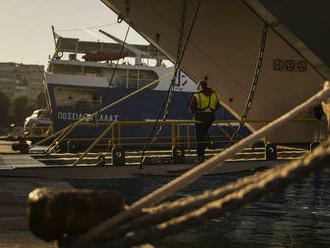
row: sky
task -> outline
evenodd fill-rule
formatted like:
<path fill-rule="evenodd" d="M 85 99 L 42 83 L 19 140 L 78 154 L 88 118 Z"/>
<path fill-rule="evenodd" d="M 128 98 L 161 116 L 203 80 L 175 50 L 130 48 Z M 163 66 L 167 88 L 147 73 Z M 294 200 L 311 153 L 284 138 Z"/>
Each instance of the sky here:
<path fill-rule="evenodd" d="M 101 29 L 123 40 L 127 29 L 127 24 L 123 22 L 119 25 L 116 21 L 118 17 L 106 6 L 99 0 L 4 0 L 0 0 L 0 62 L 12 62 L 28 64 L 32 64 L 47 65 L 48 59 L 48 55 L 52 55 L 55 47 L 51 28 L 52 24 L 55 28 L 55 32 L 64 37 L 80 38 L 80 40 L 108 42 L 113 42 L 97 30 Z M 134 44 L 146 44 L 148 43 L 131 28 L 126 42 Z"/>

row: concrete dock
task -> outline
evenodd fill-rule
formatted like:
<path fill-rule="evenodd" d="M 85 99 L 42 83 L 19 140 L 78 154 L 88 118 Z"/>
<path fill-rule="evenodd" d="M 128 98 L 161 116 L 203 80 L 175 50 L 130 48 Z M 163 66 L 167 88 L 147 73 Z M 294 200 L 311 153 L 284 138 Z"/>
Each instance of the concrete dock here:
<path fill-rule="evenodd" d="M 26 201 L 29 193 L 36 188 L 41 187 L 66 188 L 71 188 L 70 184 L 66 182 L 52 179 L 29 178 L 19 177 L 0 177 L 0 247 L 3 248 L 27 248 L 25 247 L 32 248 L 43 248 L 54 247 L 55 243 L 47 243 L 37 238 L 30 232 L 26 215 Z M 0 154 L 12 154 L 17 152 L 11 151 L 11 142 L 2 140 L 0 142 Z"/>

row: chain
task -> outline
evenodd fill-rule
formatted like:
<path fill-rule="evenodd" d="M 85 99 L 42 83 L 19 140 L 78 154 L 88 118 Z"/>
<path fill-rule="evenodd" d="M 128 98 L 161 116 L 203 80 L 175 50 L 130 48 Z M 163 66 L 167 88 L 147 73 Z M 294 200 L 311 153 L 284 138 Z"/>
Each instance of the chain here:
<path fill-rule="evenodd" d="M 245 108 L 244 112 L 241 118 L 240 124 L 237 130 L 238 131 L 233 134 L 231 140 L 234 141 L 244 125 L 246 121 L 249 112 L 252 105 L 253 100 L 256 90 L 260 72 L 263 61 L 265 47 L 268 29 L 269 26 L 266 22 L 264 25 L 262 38 L 259 50 L 259 54 L 255 72 L 254 76 L 249 95 Z"/>
<path fill-rule="evenodd" d="M 165 121 L 169 113 L 169 107 L 171 103 L 174 89 L 175 82 L 177 77 L 177 73 L 179 69 L 180 64 L 183 57 L 183 52 L 181 56 L 181 50 L 184 31 L 184 27 L 185 23 L 187 6 L 187 0 L 183 0 L 183 3 L 181 19 L 180 33 L 179 37 L 177 54 L 175 68 L 175 72 L 171 81 L 171 83 L 166 95 L 164 98 L 163 102 L 158 112 L 158 115 L 156 121 L 146 142 L 143 148 L 140 162 L 141 166 L 143 169 L 144 157 L 145 152 L 151 140 L 151 143 L 154 143 L 162 130 L 163 124 L 163 122 L 160 126 L 156 133 L 154 134 L 155 129 L 158 123 L 160 116 L 161 113 L 164 108 L 165 103 L 166 101 L 166 106 L 164 112 L 162 120 Z M 188 39 L 187 38 L 186 45 L 188 41 Z M 153 136 L 152 141 L 151 139 Z"/>
<path fill-rule="evenodd" d="M 177 59 L 175 67 L 175 72 L 169 88 L 160 109 L 158 113 L 158 116 L 152 130 L 150 135 L 149 136 L 147 141 L 144 146 L 141 157 L 141 168 L 143 168 L 144 159 L 144 155 L 146 148 L 148 145 L 152 135 L 153 134 L 158 122 L 160 116 L 161 110 L 162 110 L 165 103 L 166 98 L 167 102 L 163 117 L 163 121 L 165 121 L 169 112 L 169 107 L 171 103 L 176 79 L 178 71 L 186 50 L 197 17 L 201 4 L 202 0 L 199 0 L 193 19 L 193 20 L 183 49 L 181 53 L 181 49 L 183 38 L 184 32 L 184 28 L 186 16 L 187 4 L 187 0 L 183 0 L 183 4 L 181 20 L 181 24 L 178 48 L 177 55 Z M 154 142 L 159 134 L 161 132 L 163 123 L 159 129 L 154 137 L 152 142 Z"/>
<path fill-rule="evenodd" d="M 187 0 L 184 0 L 183 3 L 181 21 L 180 33 L 178 42 L 178 46 L 176 60 L 175 68 L 175 72 L 172 79 L 171 84 L 169 88 L 169 91 L 167 103 L 165 109 L 162 120 L 164 122 L 169 114 L 174 91 L 174 88 L 179 68 L 181 62 L 180 57 L 181 59 L 181 54 L 182 46 L 184 31 L 186 16 L 187 4 Z M 163 123 L 162 123 L 159 128 L 154 137 L 152 143 L 154 143 L 161 132 L 163 128 Z"/>

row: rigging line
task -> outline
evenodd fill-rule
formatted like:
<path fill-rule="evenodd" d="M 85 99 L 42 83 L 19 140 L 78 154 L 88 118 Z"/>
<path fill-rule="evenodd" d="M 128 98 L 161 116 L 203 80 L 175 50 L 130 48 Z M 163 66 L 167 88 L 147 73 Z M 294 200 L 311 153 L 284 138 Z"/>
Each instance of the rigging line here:
<path fill-rule="evenodd" d="M 269 24 L 265 22 L 264 25 L 263 29 L 263 33 L 260 46 L 259 49 L 259 54 L 253 79 L 251 86 L 249 95 L 246 104 L 245 109 L 241 118 L 240 124 L 236 132 L 233 134 L 231 139 L 232 141 L 237 138 L 238 135 L 245 123 L 253 101 L 256 90 L 259 77 L 263 60 L 265 47 L 267 35 Z"/>
<path fill-rule="evenodd" d="M 82 25 L 82 27 L 70 28 L 57 29 L 57 31 L 64 32 L 78 31 L 89 30 L 96 29 L 104 27 L 111 26 L 117 24 L 117 22 L 113 22 L 113 23 L 104 24 L 100 25 L 96 25 L 87 27 L 83 27 Z"/>
<path fill-rule="evenodd" d="M 76 126 L 76 124 L 81 122 L 83 120 L 81 119 L 75 123 L 73 123 L 53 135 L 58 134 L 60 134 L 59 135 L 51 144 L 45 151 L 49 153 L 50 152 L 54 149 L 54 145 L 56 141 L 57 140 L 62 141 Z M 104 105 L 102 106 L 106 106 L 106 98 L 113 79 L 118 65 L 119 60 L 122 54 L 126 41 L 129 32 L 130 26 L 129 24 L 128 26 L 123 43 L 121 47 L 121 49 L 119 57 L 115 66 L 115 68 L 112 74 L 112 76 L 109 82 L 106 92 L 104 96 Z M 93 115 L 97 114 L 107 108 L 105 107 L 103 108 L 102 108 L 98 111 L 92 114 Z M 61 131 L 63 132 L 61 133 L 60 131 Z"/>
<path fill-rule="evenodd" d="M 125 35 L 125 36 L 124 40 L 122 44 L 119 56 L 114 69 L 112 75 L 108 84 L 108 86 L 104 96 L 104 106 L 106 103 L 106 98 L 108 94 L 109 89 L 111 85 L 115 74 L 119 63 L 119 61 L 122 55 L 124 48 L 124 47 L 126 43 L 127 37 L 130 29 L 130 25 L 129 24 Z"/>
<path fill-rule="evenodd" d="M 181 64 L 184 55 L 191 36 L 194 25 L 200 8 L 201 2 L 203 0 L 199 0 L 190 29 L 187 38 L 186 42 L 181 55 L 180 55 L 182 39 L 183 39 L 183 31 L 185 20 L 186 5 L 187 3 L 185 0 L 183 3 L 183 9 L 180 36 L 178 47 L 177 58 L 177 62 L 175 66 L 175 72 L 172 79 L 171 84 L 168 90 L 163 102 L 159 111 L 160 111 L 162 110 L 166 99 L 170 99 L 169 98 L 170 95 L 171 97 L 170 101 L 167 102 L 166 109 L 164 112 L 163 121 L 165 121 L 167 117 L 169 110 L 169 106 L 171 103 L 172 96 L 171 92 L 173 93 L 174 86 L 179 68 Z M 158 123 L 160 116 L 160 112 L 159 112 L 157 118 L 148 138 L 148 139 L 143 148 L 143 149 L 140 162 L 142 169 L 142 167 L 145 151 L 150 142 L 151 136 L 153 136 L 154 131 Z M 162 125 L 157 132 L 153 140 L 153 142 L 155 141 L 157 136 L 158 136 L 162 129 Z"/>

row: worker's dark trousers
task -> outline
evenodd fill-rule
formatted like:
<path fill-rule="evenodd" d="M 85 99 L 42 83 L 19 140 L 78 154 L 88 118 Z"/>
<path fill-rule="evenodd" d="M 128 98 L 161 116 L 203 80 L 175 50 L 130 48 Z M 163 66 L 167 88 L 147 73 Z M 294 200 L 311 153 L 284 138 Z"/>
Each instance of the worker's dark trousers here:
<path fill-rule="evenodd" d="M 195 126 L 196 131 L 197 147 L 197 154 L 198 158 L 203 159 L 204 159 L 205 148 L 206 146 L 205 138 L 208 130 L 212 123 L 213 122 L 203 122 L 201 123 L 196 123 Z"/>

